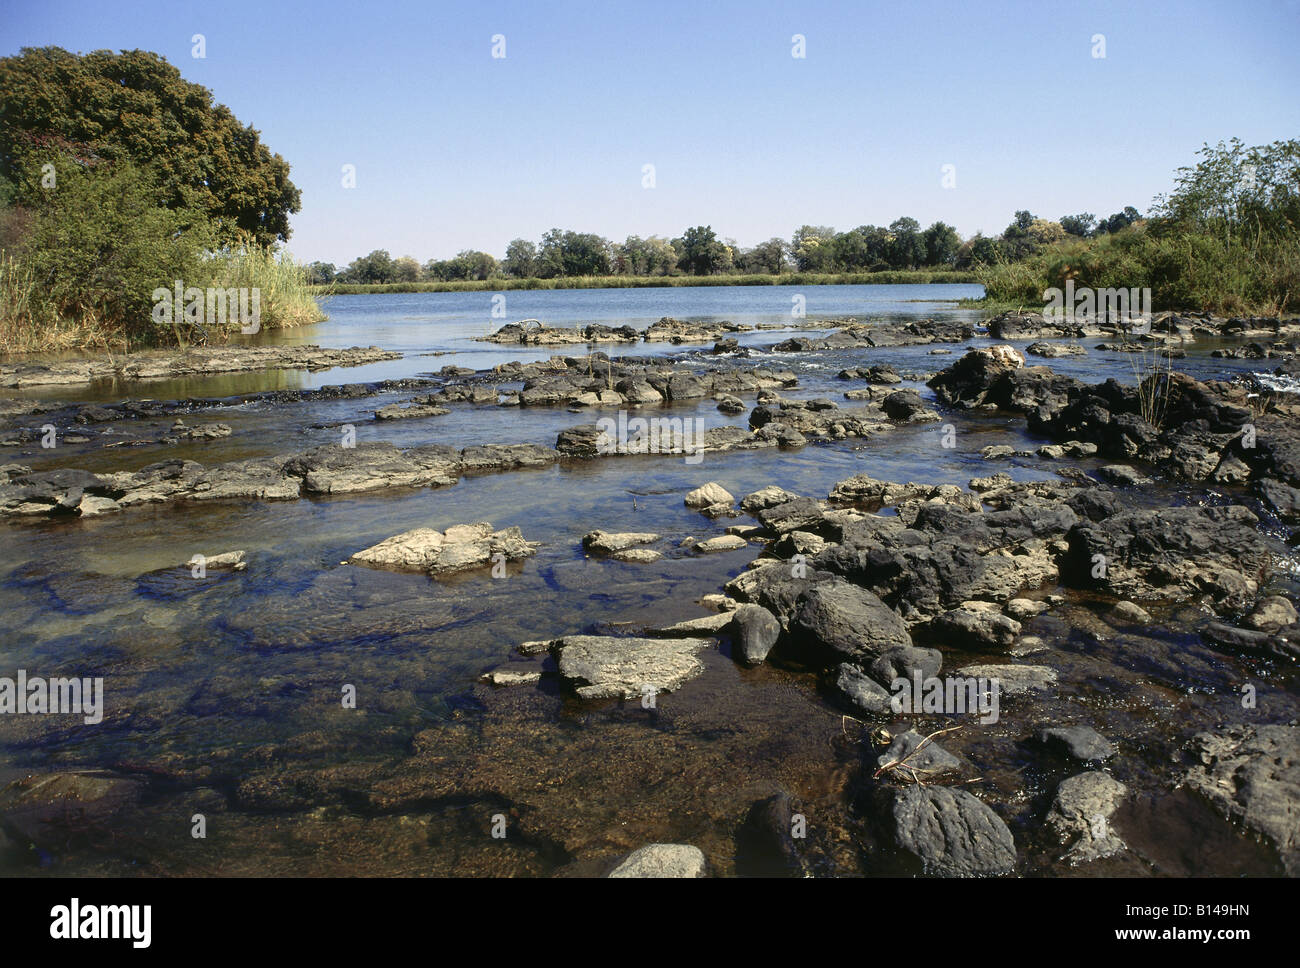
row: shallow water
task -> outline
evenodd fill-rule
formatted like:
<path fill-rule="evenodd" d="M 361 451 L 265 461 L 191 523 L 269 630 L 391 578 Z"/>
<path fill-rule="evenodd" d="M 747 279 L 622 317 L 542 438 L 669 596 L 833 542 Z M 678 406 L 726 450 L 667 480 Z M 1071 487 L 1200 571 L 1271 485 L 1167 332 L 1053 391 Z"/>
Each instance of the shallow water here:
<path fill-rule="evenodd" d="M 488 688 L 476 678 L 501 663 L 547 667 L 514 654 L 518 643 L 601 627 L 654 626 L 706 614 L 695 602 L 740 572 L 760 548 L 700 557 L 677 545 L 750 519 L 712 521 L 682 506 L 684 491 L 714 479 L 738 496 L 772 483 L 819 498 L 849 475 L 958 484 L 1002 470 L 1020 479 L 1051 477 L 1060 464 L 1032 457 L 989 463 L 978 452 L 990 442 L 1035 448 L 1020 418 L 951 414 L 961 446 L 944 450 L 938 425 L 903 426 L 877 439 L 710 455 L 697 465 L 667 457 L 625 457 L 463 478 L 455 487 L 312 499 L 135 508 L 100 519 L 4 524 L 6 553 L 0 563 L 0 669 L 105 678 L 105 721 L 90 727 L 70 717 L 0 717 L 0 782 L 47 770 L 103 770 L 146 783 L 139 801 L 101 826 L 62 831 L 33 853 L 0 852 L 7 872 L 535 874 L 598 872 L 620 853 L 650 841 L 696 842 L 722 874 L 736 870 L 732 834 L 749 803 L 782 787 L 799 797 L 814 829 L 809 859 L 816 874 L 887 873 L 891 863 L 855 811 L 864 741 L 810 674 L 795 668 L 739 668 L 723 650 L 706 656 L 707 673 L 646 710 L 634 703 L 577 703 L 547 674 L 540 687 Z M 1088 721 L 1121 746 L 1113 771 L 1140 796 L 1126 833 L 1135 851 L 1091 873 L 1261 873 L 1276 870 L 1276 858 L 1168 791 L 1164 773 L 1186 734 L 1231 719 L 1243 677 L 1272 688 L 1267 721 L 1284 722 L 1300 713 L 1289 675 L 1268 661 L 1215 654 L 1172 619 L 1137 643 L 1100 622 L 1101 604 L 1076 597 L 1024 629 L 1050 639 L 1063 687 L 1054 699 L 1009 701 L 997 726 L 954 734 L 943 745 L 969 758 L 1008 813 L 1025 873 L 1068 873 L 1036 839 L 1042 812 L 1067 768 L 1030 754 L 1022 740 L 1040 723 Z M 339 423 L 355 423 L 358 437 L 399 444 L 553 443 L 557 431 L 592 419 L 560 408 L 455 407 L 447 416 L 376 425 L 369 411 L 412 393 L 376 397 L 291 403 L 230 399 L 185 419 L 230 423 L 231 438 L 108 450 L 92 445 L 10 451 L 4 460 L 110 471 L 181 456 L 207 464 L 337 442 Z M 580 349 L 534 351 L 469 342 L 492 327 L 490 293 L 336 296 L 326 324 L 265 338 L 332 346 L 377 345 L 406 353 L 400 361 L 317 373 L 257 373 L 38 394 L 57 400 L 230 398 L 262 391 L 419 376 L 449 363 L 480 368 Z M 645 326 L 662 316 L 788 322 L 791 291 L 807 294 L 809 320 L 850 317 L 896 323 L 923 316 L 973 320 L 976 314 L 921 299 L 960 298 L 975 286 L 540 291 L 507 293 L 511 319 Z M 442 581 L 339 564 L 354 552 L 407 529 L 479 521 L 519 526 L 540 552 L 498 580 L 481 571 Z M 787 396 L 841 398 L 840 368 L 887 362 L 916 375 L 948 366 L 962 345 L 813 354 L 758 354 L 739 363 L 794 369 L 801 381 Z M 666 559 L 646 566 L 584 558 L 579 539 L 593 528 L 660 532 Z M 1091 350 L 1088 357 L 1045 361 L 1078 378 L 1133 380 L 1132 360 Z M 249 570 L 195 581 L 181 566 L 191 555 L 247 550 Z M 1213 359 L 1201 346 L 1175 365 L 1204 379 L 1252 368 L 1251 362 Z M 1168 839 L 1182 822 L 1222 849 L 1179 860 Z M 655 353 L 716 365 L 699 347 L 601 347 L 612 354 Z M 716 425 L 728 422 L 708 400 L 666 409 Z M 1183 500 L 1179 489 L 1160 485 L 1137 499 L 1158 506 Z M 201 842 L 187 836 L 193 813 L 208 815 L 212 833 Z M 758 331 L 740 336 L 755 351 L 790 334 Z M 510 818 L 505 842 L 489 835 L 495 814 Z M 343 686 L 356 686 L 358 709 L 341 708 Z"/>

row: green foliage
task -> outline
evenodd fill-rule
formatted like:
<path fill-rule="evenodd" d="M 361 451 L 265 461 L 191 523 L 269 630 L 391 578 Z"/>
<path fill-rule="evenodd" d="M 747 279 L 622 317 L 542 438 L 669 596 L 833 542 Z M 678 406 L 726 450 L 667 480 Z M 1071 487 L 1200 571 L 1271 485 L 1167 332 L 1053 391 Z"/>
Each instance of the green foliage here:
<path fill-rule="evenodd" d="M 535 244 L 529 241 L 519 238 L 511 241 L 506 250 L 506 257 L 501 266 L 507 275 L 517 278 L 528 278 L 536 275 L 537 267 L 537 248 Z"/>
<path fill-rule="evenodd" d="M 31 306 L 32 319 L 78 321 L 144 342 L 154 337 L 151 294 L 157 287 L 171 287 L 175 280 L 194 280 L 203 276 L 204 253 L 212 242 L 211 228 L 202 216 L 158 207 L 153 179 L 127 162 L 87 166 L 61 158 L 55 167 L 55 185 L 28 201 L 26 227 L 21 240 L 10 253 L 35 282 L 37 304 Z"/>
<path fill-rule="evenodd" d="M 540 277 L 603 275 L 610 273 L 611 242 L 595 234 L 564 231 L 554 228 L 543 236 L 538 254 L 537 271 Z"/>
<path fill-rule="evenodd" d="M 733 255 L 731 248 L 718 240 L 711 226 L 697 226 L 686 230 L 681 238 L 673 241 L 673 247 L 680 255 L 679 267 L 693 275 L 712 275 L 727 271 L 732 267 Z"/>
<path fill-rule="evenodd" d="M 40 203 L 42 166 L 70 156 L 89 166 L 109 161 L 119 166 L 129 164 L 147 178 L 154 200 L 182 217 L 182 229 L 206 221 L 218 242 L 229 245 L 249 236 L 261 245 L 289 238 L 288 216 L 300 209 L 300 192 L 289 179 L 289 165 L 261 143 L 257 130 L 241 124 L 224 105 L 214 105 L 209 90 L 184 80 L 177 69 L 159 55 L 144 51 L 96 51 L 80 57 L 58 47 L 24 48 L 20 55 L 0 59 L 0 195 L 19 205 Z"/>
<path fill-rule="evenodd" d="M 197 285 L 205 290 L 209 287 L 224 289 L 236 288 L 257 289 L 260 294 L 260 325 L 267 329 L 287 328 L 318 322 L 326 318 L 318 305 L 311 281 L 312 273 L 309 267 L 295 262 L 289 252 L 277 252 L 272 246 L 250 242 L 209 255 L 201 267 Z"/>
<path fill-rule="evenodd" d="M 1153 232 L 1148 225 L 1138 224 L 1114 233 L 1063 243 L 1018 262 L 1004 261 L 981 270 L 981 278 L 990 302 L 1041 307 L 1045 288 L 1062 287 L 1072 278 L 1076 287 L 1109 288 L 1151 287 L 1153 308 L 1160 310 L 1278 313 L 1300 310 L 1300 238 L 1275 238 L 1248 246 L 1196 231 Z"/>
<path fill-rule="evenodd" d="M 1226 144 L 1204 145 L 1198 153 L 1202 158 L 1194 168 L 1180 168 L 1173 193 L 1158 200 L 1155 212 L 1159 230 L 1170 232 L 1198 231 L 1227 239 L 1295 236 L 1300 228 L 1300 140 L 1278 141 L 1265 146 L 1246 148 L 1238 138 Z"/>
<path fill-rule="evenodd" d="M 395 275 L 392 258 L 387 250 L 374 250 L 367 255 L 357 258 L 338 276 L 340 282 L 368 284 L 381 284 L 393 282 Z"/>
<path fill-rule="evenodd" d="M 643 276 L 659 276 L 670 275 L 678 271 L 680 254 L 669 240 L 654 235 L 644 240 L 636 236 L 629 236 L 624 243 L 614 246 L 613 270 L 620 275 Z"/>

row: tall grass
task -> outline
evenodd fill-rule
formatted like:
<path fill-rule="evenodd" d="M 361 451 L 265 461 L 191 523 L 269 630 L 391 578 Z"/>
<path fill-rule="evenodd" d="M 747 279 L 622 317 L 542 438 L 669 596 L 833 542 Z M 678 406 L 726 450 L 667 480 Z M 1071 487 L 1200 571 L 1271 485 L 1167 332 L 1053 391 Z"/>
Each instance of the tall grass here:
<path fill-rule="evenodd" d="M 184 326 L 152 327 L 146 313 L 142 319 L 107 320 L 90 301 L 61 312 L 48 287 L 40 285 L 35 267 L 0 249 L 0 353 L 36 353 L 132 344 L 184 343 L 188 341 Z M 268 329 L 286 328 L 316 323 L 326 318 L 317 301 L 329 293 L 309 284 L 307 271 L 286 252 L 277 254 L 270 246 L 248 244 L 210 254 L 198 265 L 199 278 L 181 280 L 200 289 L 258 288 L 261 326 Z M 230 320 L 225 333 L 208 333 L 210 337 L 223 341 L 239 329 L 239 321 Z M 157 278 L 156 285 L 170 290 L 174 280 Z"/>
<path fill-rule="evenodd" d="M 33 268 L 20 262 L 10 253 L 0 250 L 0 354 L 15 354 L 60 351 L 82 347 L 107 345 L 113 334 L 93 312 L 86 312 L 80 320 L 67 320 L 60 317 L 43 297 Z"/>
<path fill-rule="evenodd" d="M 699 276 L 624 276 L 620 275 L 521 279 L 503 277 L 481 280 L 371 284 L 335 283 L 330 291 L 335 294 L 392 293 L 401 292 L 443 292 L 557 289 L 645 288 L 716 286 L 831 285 L 880 284 L 974 283 L 980 281 L 976 273 L 951 270 L 889 270 L 877 272 L 843 273 L 790 273 L 778 275 L 758 274 Z"/>
<path fill-rule="evenodd" d="M 261 325 L 267 329 L 290 328 L 319 322 L 326 318 L 318 303 L 318 297 L 329 294 L 310 284 L 307 269 L 294 260 L 288 251 L 276 253 L 272 247 L 250 242 L 235 248 L 215 253 L 208 265 L 210 278 L 205 285 L 217 288 L 257 288 L 260 292 Z"/>

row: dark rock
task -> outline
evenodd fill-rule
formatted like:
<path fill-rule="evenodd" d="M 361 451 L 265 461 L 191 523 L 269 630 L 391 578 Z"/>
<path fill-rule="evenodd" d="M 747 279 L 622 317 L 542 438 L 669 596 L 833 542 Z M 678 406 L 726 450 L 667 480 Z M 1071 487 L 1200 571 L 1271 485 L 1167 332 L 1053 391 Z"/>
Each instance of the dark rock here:
<path fill-rule="evenodd" d="M 780 623 L 770 611 L 758 605 L 746 603 L 737 606 L 734 613 L 733 635 L 738 655 L 748 664 L 759 664 L 764 661 L 783 631 Z"/>
<path fill-rule="evenodd" d="M 966 791 L 937 786 L 914 785 L 896 793 L 892 813 L 892 832 L 899 847 L 919 860 L 925 873 L 947 876 L 966 876 L 1000 874 L 1010 871 L 1016 864 L 1016 851 L 1012 836 L 1004 821 L 985 804 Z"/>
<path fill-rule="evenodd" d="M 1113 744 L 1090 727 L 1086 726 L 1070 726 L 1066 727 L 1051 727 L 1040 729 L 1037 734 L 1038 741 L 1048 747 L 1082 762 L 1103 761 L 1114 755 L 1115 750 Z"/>
<path fill-rule="evenodd" d="M 873 593 L 842 580 L 835 580 L 814 586 L 801 596 L 791 627 L 792 632 L 797 629 L 804 639 L 850 658 L 878 656 L 893 646 L 910 646 L 912 642 L 904 621 Z"/>

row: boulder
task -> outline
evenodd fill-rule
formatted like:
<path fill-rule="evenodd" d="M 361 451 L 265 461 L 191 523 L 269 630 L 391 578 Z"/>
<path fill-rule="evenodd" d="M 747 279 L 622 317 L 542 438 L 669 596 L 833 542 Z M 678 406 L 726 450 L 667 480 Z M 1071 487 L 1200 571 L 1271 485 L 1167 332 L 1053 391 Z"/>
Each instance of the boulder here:
<path fill-rule="evenodd" d="M 941 786 L 912 786 L 896 792 L 892 812 L 892 833 L 899 848 L 919 861 L 924 872 L 945 876 L 967 876 L 1004 874 L 1016 865 L 1015 844 L 1009 829 L 992 809 L 965 790 L 956 790 Z"/>

